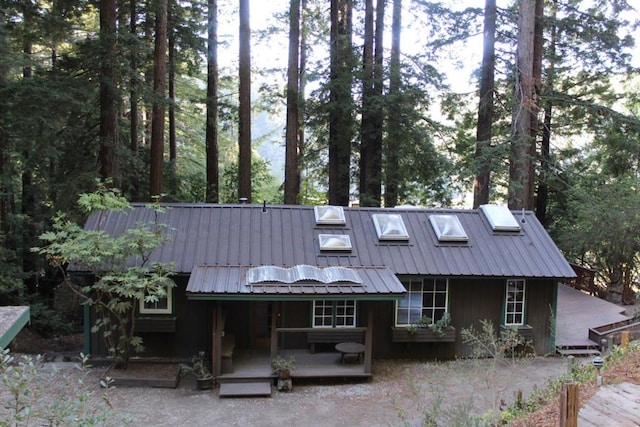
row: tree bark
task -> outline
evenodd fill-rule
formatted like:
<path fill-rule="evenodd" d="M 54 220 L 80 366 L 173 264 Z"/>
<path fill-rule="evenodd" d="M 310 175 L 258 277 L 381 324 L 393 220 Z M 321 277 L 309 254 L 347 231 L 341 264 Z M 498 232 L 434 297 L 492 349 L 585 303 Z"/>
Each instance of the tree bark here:
<path fill-rule="evenodd" d="M 477 208 L 481 205 L 489 202 L 490 189 L 491 155 L 490 150 L 492 143 L 492 129 L 494 104 L 495 42 L 496 20 L 497 11 L 496 0 L 486 0 L 485 4 L 483 36 L 484 40 L 482 65 L 479 96 L 477 135 L 475 158 L 476 165 L 476 173 L 474 181 L 474 198 L 473 207 Z"/>
<path fill-rule="evenodd" d="M 299 157 L 300 153 L 299 128 L 299 101 L 300 95 L 299 88 L 300 80 L 299 75 L 300 43 L 300 0 L 290 0 L 289 27 L 289 49 L 287 83 L 287 103 L 286 126 L 285 174 L 284 191 L 284 204 L 297 204 L 300 190 Z"/>
<path fill-rule="evenodd" d="M 130 67 L 131 71 L 130 92 L 130 148 L 133 153 L 137 155 L 139 147 L 138 129 L 139 123 L 138 98 L 138 63 L 137 58 L 138 54 L 137 43 L 137 15 L 136 0 L 130 0 L 130 22 L 131 50 Z"/>
<path fill-rule="evenodd" d="M 218 89 L 218 69 L 217 46 L 217 0 L 208 0 L 208 32 L 207 55 L 207 93 L 206 142 L 206 201 L 210 203 L 218 203 L 219 199 L 219 173 L 218 124 L 218 111 L 217 107 Z"/>
<path fill-rule="evenodd" d="M 239 131 L 238 135 L 239 149 L 239 179 L 238 192 L 239 198 L 251 203 L 252 190 L 251 185 L 251 83 L 250 29 L 250 7 L 249 0 L 240 0 L 239 5 L 240 24 L 239 29 Z"/>
<path fill-rule="evenodd" d="M 398 149 L 402 138 L 400 124 L 400 118 L 391 111 L 388 111 L 387 119 L 388 125 L 388 134 L 386 148 L 385 152 L 386 156 L 385 173 L 385 192 L 384 197 L 385 203 L 385 207 L 393 207 L 397 205 L 399 196 L 399 166 Z M 400 49 L 401 25 L 401 16 L 402 4 L 401 0 L 393 0 L 392 25 L 392 43 L 390 57 L 389 99 L 398 98 L 401 88 Z"/>
<path fill-rule="evenodd" d="M 153 84 L 154 90 L 152 113 L 151 146 L 150 153 L 151 157 L 150 166 L 150 195 L 152 198 L 161 196 L 163 189 L 164 133 L 165 107 L 165 89 L 167 42 L 167 0 L 157 0 L 155 24 L 154 72 Z"/>
<path fill-rule="evenodd" d="M 372 180 L 376 172 L 373 168 L 373 160 L 371 151 L 373 147 L 375 135 L 374 112 L 373 68 L 374 66 L 374 15 L 373 0 L 365 0 L 365 19 L 363 49 L 362 94 L 362 99 L 360 157 L 360 177 L 359 190 L 360 188 L 359 201 L 361 206 L 376 206 L 375 199 L 375 194 L 371 194 L 372 188 Z"/>
<path fill-rule="evenodd" d="M 8 211 L 8 205 L 7 201 L 8 187 L 5 181 L 7 150 L 7 139 L 5 131 L 5 114 L 6 109 L 4 97 L 0 97 L 0 232 L 6 237 L 9 233 L 9 229 L 7 221 Z M 5 29 L 5 11 L 4 7 L 0 6 L 0 93 L 3 93 L 7 85 L 9 68 L 4 59 L 8 57 L 8 51 L 6 34 Z"/>
<path fill-rule="evenodd" d="M 352 74 L 351 44 L 352 32 L 352 0 L 331 0 L 330 61 L 330 95 L 329 118 L 329 185 L 328 194 L 329 204 L 347 206 L 349 202 L 349 183 L 351 144 L 353 131 L 352 126 L 353 102 L 351 96 Z"/>
<path fill-rule="evenodd" d="M 521 0 L 519 10 L 516 73 L 514 92 L 514 106 L 512 116 L 512 137 L 510 151 L 509 189 L 509 200 L 508 204 L 511 209 L 531 209 L 533 204 L 531 166 L 533 152 L 531 148 L 535 141 L 531 139 L 532 114 L 535 109 L 535 82 L 533 73 L 535 18 L 536 0 Z"/>
<path fill-rule="evenodd" d="M 101 57 L 100 102 L 100 146 L 99 151 L 100 173 L 102 179 L 114 179 L 117 171 L 116 151 L 117 147 L 117 99 L 115 71 L 116 45 L 116 0 L 102 0 L 100 4 L 100 41 L 103 53 Z M 112 181 L 113 186 L 118 184 Z"/>
<path fill-rule="evenodd" d="M 169 130 L 169 159 L 171 168 L 176 169 L 177 153 L 176 128 L 175 95 L 175 79 L 176 55 L 175 24 L 173 20 L 173 14 L 172 9 L 177 6 L 172 3 L 169 8 L 168 19 L 168 78 L 168 92 L 169 110 L 168 114 Z"/>

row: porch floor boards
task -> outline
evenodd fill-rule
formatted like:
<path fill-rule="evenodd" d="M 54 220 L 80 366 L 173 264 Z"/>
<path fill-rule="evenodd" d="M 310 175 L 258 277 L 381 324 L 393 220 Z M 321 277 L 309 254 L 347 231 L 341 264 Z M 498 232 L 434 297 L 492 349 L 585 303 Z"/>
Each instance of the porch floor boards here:
<path fill-rule="evenodd" d="M 324 352 L 312 354 L 306 349 L 295 349 L 291 350 L 280 350 L 279 354 L 286 358 L 294 356 L 297 368 L 291 372 L 292 378 L 315 378 L 344 377 L 363 378 L 370 377 L 371 373 L 365 373 L 363 361 L 347 361 L 341 364 L 341 355 L 337 352 Z M 258 380 L 275 378 L 271 373 L 271 363 L 269 351 L 239 350 L 233 354 L 233 373 L 224 373 L 217 378 L 220 383 Z"/>
<path fill-rule="evenodd" d="M 628 319 L 628 316 L 623 315 L 624 309 L 614 304 L 593 296 L 589 295 L 565 285 L 558 285 L 556 323 L 556 348 L 565 350 L 565 353 L 570 353 L 570 350 L 582 350 L 589 355 L 593 354 L 593 350 L 598 348 L 599 344 L 589 340 L 589 329 Z M 574 352 L 573 355 L 581 355 Z"/>

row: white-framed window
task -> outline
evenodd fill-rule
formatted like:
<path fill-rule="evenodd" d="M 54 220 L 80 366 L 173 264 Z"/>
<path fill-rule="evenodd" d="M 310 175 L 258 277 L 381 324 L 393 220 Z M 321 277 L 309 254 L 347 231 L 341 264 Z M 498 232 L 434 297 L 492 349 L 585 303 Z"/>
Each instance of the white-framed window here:
<path fill-rule="evenodd" d="M 165 297 L 158 298 L 158 301 L 150 302 L 142 300 L 139 301 L 139 310 L 140 314 L 171 314 L 173 309 L 172 302 L 172 287 L 167 287 Z"/>
<path fill-rule="evenodd" d="M 356 327 L 356 304 L 355 300 L 339 300 L 335 301 L 327 300 L 313 300 L 313 328 L 345 327 Z"/>
<path fill-rule="evenodd" d="M 525 310 L 525 297 L 526 283 L 524 279 L 507 279 L 506 293 L 505 316 L 505 325 L 523 325 L 525 320 L 524 318 Z"/>
<path fill-rule="evenodd" d="M 448 310 L 448 280 L 437 278 L 411 278 L 413 279 L 401 280 L 407 291 L 402 300 L 396 301 L 396 326 L 409 326 L 418 323 L 423 316 L 429 318 L 433 322 L 439 321 Z"/>

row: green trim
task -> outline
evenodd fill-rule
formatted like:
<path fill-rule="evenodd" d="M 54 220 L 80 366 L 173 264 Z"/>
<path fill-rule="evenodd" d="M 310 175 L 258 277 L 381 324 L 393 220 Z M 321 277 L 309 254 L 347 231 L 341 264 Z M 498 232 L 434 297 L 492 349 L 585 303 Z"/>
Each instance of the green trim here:
<path fill-rule="evenodd" d="M 346 299 L 360 301 L 395 301 L 403 298 L 403 295 L 386 294 L 384 295 L 362 295 L 356 296 L 352 294 L 334 295 L 292 295 L 288 294 L 278 295 L 250 294 L 215 294 L 205 293 L 201 294 L 193 293 L 187 293 L 187 300 L 206 300 L 237 301 L 310 301 L 322 299 L 334 301 Z"/>
<path fill-rule="evenodd" d="M 23 307 L 16 307 L 15 306 L 16 310 L 23 309 L 21 313 L 14 319 L 12 323 L 4 333 L 0 337 L 0 349 L 5 349 L 26 324 L 30 321 L 30 306 L 25 306 Z"/>

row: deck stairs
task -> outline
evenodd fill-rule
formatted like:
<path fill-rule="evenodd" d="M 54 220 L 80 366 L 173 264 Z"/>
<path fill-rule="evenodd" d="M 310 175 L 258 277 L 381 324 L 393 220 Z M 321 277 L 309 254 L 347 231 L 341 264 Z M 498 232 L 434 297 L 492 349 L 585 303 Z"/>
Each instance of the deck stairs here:
<path fill-rule="evenodd" d="M 584 345 L 562 346 L 556 346 L 556 353 L 564 357 L 572 356 L 575 357 L 594 357 L 602 354 L 598 346 L 594 343 L 593 345 Z"/>
<path fill-rule="evenodd" d="M 219 393 L 219 397 L 270 397 L 272 392 L 272 380 L 263 381 L 224 382 L 220 384 Z"/>

